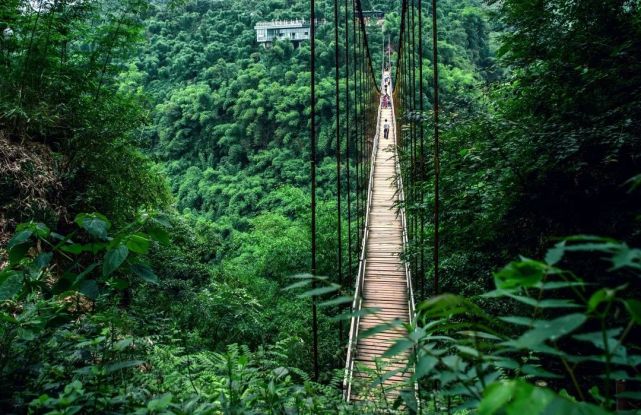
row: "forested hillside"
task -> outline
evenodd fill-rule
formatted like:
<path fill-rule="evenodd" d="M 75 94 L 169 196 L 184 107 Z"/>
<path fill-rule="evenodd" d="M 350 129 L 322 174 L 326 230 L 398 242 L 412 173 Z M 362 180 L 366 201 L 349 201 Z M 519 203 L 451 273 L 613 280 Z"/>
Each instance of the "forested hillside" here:
<path fill-rule="evenodd" d="M 441 118 L 440 154 L 434 154 L 432 5 L 427 2 L 361 1 L 362 9 L 383 11 L 385 18 L 364 23 L 376 78 L 388 46 L 395 65 L 404 28 L 401 5 L 422 6 L 423 61 L 411 63 L 422 68 L 424 109 L 398 115 L 402 135 L 421 129 L 429 165 L 440 160 L 440 290 L 435 292 L 432 265 L 412 268 L 418 313 L 409 333 L 390 354 L 413 350 L 409 362 L 417 386 L 390 403 L 380 394 L 363 407 L 341 399 L 351 300 L 359 253 L 358 198 L 364 193 L 357 181 L 342 181 L 342 211 L 337 215 L 335 47 L 339 54 L 339 91 L 346 91 L 345 26 L 339 25 L 339 46 L 334 41 L 334 1 L 316 0 L 317 240 L 319 288 L 307 292 L 311 264 L 310 111 L 310 42 L 277 41 L 267 49 L 256 42 L 256 22 L 309 18 L 309 2 L 301 0 L 79 0 L 4 0 L 0 5 L 0 412 L 10 414 L 136 413 L 140 414 L 349 413 L 610 413 L 623 401 L 630 414 L 637 410 L 640 362 L 637 338 L 641 315 L 639 280 L 641 208 L 641 7 L 632 1 L 440 0 L 436 10 Z M 405 192 L 424 195 L 419 203 L 398 205 L 426 225 L 401 256 L 413 266 L 434 254 L 434 169 L 421 167 L 422 178 L 405 183 Z M 313 377 L 311 301 L 318 301 L 320 376 Z M 359 151 L 342 143 L 342 170 L 358 173 Z M 403 174 L 416 174 L 411 153 L 401 150 Z M 340 108 L 359 99 L 352 84 L 351 95 L 340 97 Z M 340 1 L 339 13 L 355 13 L 356 5 Z M 627 381 L 627 394 L 616 396 L 622 381 Z"/>

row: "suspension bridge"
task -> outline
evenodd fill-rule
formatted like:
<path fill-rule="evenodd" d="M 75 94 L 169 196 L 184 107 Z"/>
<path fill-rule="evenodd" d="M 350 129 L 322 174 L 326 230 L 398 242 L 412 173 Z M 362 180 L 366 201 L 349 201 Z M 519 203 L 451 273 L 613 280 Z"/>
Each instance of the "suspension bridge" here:
<path fill-rule="evenodd" d="M 406 352 L 391 359 L 382 357 L 397 339 L 407 334 L 397 323 L 408 323 L 414 318 L 414 300 L 409 268 L 399 257 L 407 245 L 407 239 L 404 209 L 396 210 L 396 206 L 403 201 L 402 183 L 396 180 L 400 175 L 396 145 L 397 136 L 394 119 L 393 100 L 386 101 L 379 107 L 372 153 L 362 250 L 352 308 L 356 315 L 351 321 L 344 391 L 346 400 L 360 400 L 372 395 L 369 386 L 373 378 L 382 377 L 391 371 L 393 375 L 385 377 L 377 390 L 387 397 L 396 396 L 400 388 L 410 382 L 411 372 L 406 370 L 408 356 Z M 360 340 L 358 334 L 381 326 L 390 328 Z M 371 314 L 359 315 L 360 310 L 377 310 Z M 383 79 L 389 79 L 389 72 L 383 72 Z"/>
<path fill-rule="evenodd" d="M 379 71 L 373 65 L 366 25 L 360 0 L 334 0 L 335 121 L 337 228 L 336 282 L 343 287 L 354 287 L 348 336 L 344 338 L 343 327 L 339 329 L 340 342 L 347 345 L 343 393 L 346 401 L 367 401 L 373 399 L 395 399 L 402 389 L 414 389 L 410 351 L 387 355 L 398 339 L 404 337 L 415 318 L 415 294 L 422 299 L 426 292 L 425 228 L 427 219 L 425 212 L 428 148 L 432 147 L 433 213 L 432 273 L 434 285 L 431 294 L 438 293 L 439 203 L 438 64 L 436 1 L 431 2 L 432 22 L 433 128 L 429 144 L 426 132 L 423 38 L 423 6 L 421 0 L 402 0 L 400 31 L 394 50 L 396 61 L 392 66 L 392 46 L 388 45 Z M 316 180 L 318 121 L 316 87 L 316 3 L 311 0 L 310 16 L 311 116 L 310 124 L 311 212 L 311 275 L 317 274 Z M 314 376 L 318 378 L 317 304 L 312 300 L 312 320 Z M 347 216 L 347 247 L 344 247 L 342 219 Z"/>

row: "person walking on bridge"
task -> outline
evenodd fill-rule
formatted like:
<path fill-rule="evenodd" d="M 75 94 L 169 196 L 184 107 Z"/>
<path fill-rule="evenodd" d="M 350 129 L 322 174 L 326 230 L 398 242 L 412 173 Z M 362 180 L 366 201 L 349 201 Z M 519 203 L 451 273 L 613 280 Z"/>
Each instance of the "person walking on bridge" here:
<path fill-rule="evenodd" d="M 389 137 L 389 132 L 390 126 L 387 120 L 386 118 L 383 126 L 384 134 L 384 138 L 386 141 Z"/>

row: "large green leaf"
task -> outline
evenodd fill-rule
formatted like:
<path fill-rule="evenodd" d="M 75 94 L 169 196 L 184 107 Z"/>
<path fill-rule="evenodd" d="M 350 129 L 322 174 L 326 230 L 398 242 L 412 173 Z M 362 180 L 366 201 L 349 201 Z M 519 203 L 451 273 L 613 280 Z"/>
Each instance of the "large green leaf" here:
<path fill-rule="evenodd" d="M 7 245 L 7 250 L 10 250 L 19 245 L 26 243 L 30 238 L 33 234 L 32 230 L 30 229 L 25 229 L 16 233 L 10 240 Z"/>
<path fill-rule="evenodd" d="M 31 270 L 36 272 L 41 270 L 48 266 L 53 257 L 53 253 L 51 252 L 43 252 L 38 255 L 33 261 L 30 267 Z"/>
<path fill-rule="evenodd" d="M 307 286 L 311 284 L 312 283 L 312 279 L 304 279 L 295 283 L 291 284 L 283 289 L 284 290 L 290 290 Z"/>
<path fill-rule="evenodd" d="M 134 273 L 148 283 L 157 285 L 159 281 L 156 275 L 150 267 L 144 264 L 133 264 L 129 267 Z"/>
<path fill-rule="evenodd" d="M 607 302 L 611 300 L 614 295 L 614 291 L 606 288 L 602 288 L 592 294 L 588 301 L 588 312 L 592 312 L 596 310 L 602 302 Z"/>
<path fill-rule="evenodd" d="M 435 318 L 448 318 L 452 316 L 467 313 L 481 317 L 487 318 L 486 314 L 475 304 L 464 297 L 451 294 L 443 294 L 427 300 L 419 304 L 417 308 L 420 313 L 422 318 L 434 319 Z"/>
<path fill-rule="evenodd" d="M 545 260 L 548 265 L 554 265 L 557 263 L 563 258 L 565 250 L 565 243 L 567 242 L 563 241 L 548 250 L 545 256 Z"/>
<path fill-rule="evenodd" d="M 4 301 L 12 298 L 17 295 L 21 291 L 23 286 L 24 274 L 20 272 L 13 270 L 5 270 L 0 272 L 0 301 Z"/>
<path fill-rule="evenodd" d="M 573 331 L 582 325 L 587 319 L 586 315 L 579 313 L 566 315 L 552 320 L 537 320 L 534 328 L 521 335 L 518 339 L 509 341 L 503 344 L 525 349 L 530 349 L 549 340 L 553 341 Z"/>
<path fill-rule="evenodd" d="M 41 223 L 30 222 L 26 223 L 19 224 L 15 229 L 20 232 L 24 230 L 28 230 L 32 232 L 32 234 L 40 238 L 44 238 L 48 237 L 51 233 L 51 231 L 45 224 Z"/>
<path fill-rule="evenodd" d="M 532 287 L 538 284 L 542 279 L 548 269 L 547 265 L 541 262 L 525 258 L 520 261 L 511 262 L 501 270 L 494 274 L 495 283 L 497 288 L 506 290 L 523 287 Z"/>
<path fill-rule="evenodd" d="M 127 247 L 123 245 L 120 245 L 115 248 L 110 250 L 105 254 L 103 263 L 102 272 L 103 276 L 108 276 L 121 266 L 127 257 L 129 252 Z"/>
<path fill-rule="evenodd" d="M 604 351 L 606 347 L 605 341 L 607 340 L 608 346 L 608 350 L 612 351 L 614 347 L 618 347 L 618 341 L 617 337 L 620 335 L 623 330 L 620 326 L 616 328 L 610 329 L 605 332 L 600 331 L 585 333 L 578 334 L 572 336 L 574 339 L 591 343 L 596 347 Z"/>
<path fill-rule="evenodd" d="M 616 252 L 611 258 L 612 266 L 611 270 L 615 270 L 623 268 L 632 268 L 637 270 L 641 269 L 641 249 L 630 248 L 625 244 L 621 244 L 619 248 Z"/>
<path fill-rule="evenodd" d="M 544 290 L 554 290 L 568 288 L 580 287 L 584 287 L 590 285 L 582 281 L 549 281 L 536 286 Z"/>
<path fill-rule="evenodd" d="M 29 249 L 29 241 L 31 237 L 34 233 L 30 223 L 25 226 L 17 232 L 7 244 L 8 258 L 10 263 L 15 264 L 19 263 L 27 254 Z"/>
<path fill-rule="evenodd" d="M 547 299 L 539 300 L 531 297 L 515 295 L 510 293 L 505 293 L 503 294 L 515 300 L 533 307 L 544 308 L 580 308 L 582 306 L 569 299 Z"/>
<path fill-rule="evenodd" d="M 498 318 L 501 320 L 512 324 L 519 325 L 529 327 L 530 327 L 534 326 L 535 320 L 530 317 L 512 316 L 503 316 Z"/>
<path fill-rule="evenodd" d="M 163 245 L 169 245 L 170 241 L 170 234 L 163 228 L 158 226 L 154 226 L 147 230 L 148 234 L 150 235 L 152 239 L 158 242 Z"/>
<path fill-rule="evenodd" d="M 336 305 L 352 303 L 353 299 L 352 297 L 344 296 L 340 296 L 333 299 L 322 302 L 317 305 L 320 307 L 334 306 Z"/>
<path fill-rule="evenodd" d="M 137 232 L 129 236 L 126 240 L 126 245 L 129 250 L 136 253 L 141 254 L 147 254 L 151 245 L 151 241 L 148 236 L 142 233 Z"/>
<path fill-rule="evenodd" d="M 97 298 L 99 293 L 99 289 L 96 280 L 82 280 L 78 286 L 78 291 L 87 297 L 93 300 Z"/>
<path fill-rule="evenodd" d="M 334 292 L 340 289 L 340 285 L 336 284 L 330 284 L 332 285 L 321 287 L 315 288 L 307 291 L 297 296 L 300 298 L 311 297 L 315 297 Z"/>
<path fill-rule="evenodd" d="M 546 388 L 537 387 L 520 380 L 499 381 L 490 385 L 485 389 L 483 398 L 478 408 L 478 415 L 496 415 L 500 414 L 511 415 L 605 415 L 609 413 L 596 406 L 579 402 L 575 402 L 557 395 L 552 391 Z"/>
<path fill-rule="evenodd" d="M 627 310 L 630 315 L 632 321 L 636 324 L 641 324 L 641 301 L 634 299 L 625 300 L 625 306 Z"/>
<path fill-rule="evenodd" d="M 414 380 L 418 380 L 430 373 L 435 368 L 438 363 L 438 359 L 435 357 L 428 354 L 424 354 L 417 360 L 414 376 Z"/>
<path fill-rule="evenodd" d="M 88 266 L 82 271 L 74 277 L 72 284 L 72 286 L 75 286 L 83 281 L 99 264 L 96 261 Z"/>
<path fill-rule="evenodd" d="M 110 230 L 111 224 L 105 216 L 98 213 L 86 214 L 83 213 L 76 216 L 75 223 L 80 227 L 96 238 L 104 240 L 107 239 L 108 233 L 109 228 Z"/>

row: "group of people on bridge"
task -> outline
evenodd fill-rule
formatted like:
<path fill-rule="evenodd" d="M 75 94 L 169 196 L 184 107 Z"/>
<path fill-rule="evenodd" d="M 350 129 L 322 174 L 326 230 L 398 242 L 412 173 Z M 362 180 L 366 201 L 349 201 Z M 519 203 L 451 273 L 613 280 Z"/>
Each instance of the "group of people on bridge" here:
<path fill-rule="evenodd" d="M 390 77 L 389 72 L 386 71 L 384 74 L 383 87 L 384 93 L 382 97 L 382 104 L 383 108 L 391 108 L 391 100 L 389 95 L 390 85 Z"/>
<path fill-rule="evenodd" d="M 390 78 L 389 70 L 385 70 L 383 77 L 383 85 L 384 93 L 382 97 L 382 108 L 385 109 L 391 108 L 391 99 L 389 94 L 390 86 L 391 79 Z M 384 139 L 387 140 L 389 137 L 390 125 L 387 119 L 385 119 L 383 126 Z"/>

